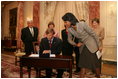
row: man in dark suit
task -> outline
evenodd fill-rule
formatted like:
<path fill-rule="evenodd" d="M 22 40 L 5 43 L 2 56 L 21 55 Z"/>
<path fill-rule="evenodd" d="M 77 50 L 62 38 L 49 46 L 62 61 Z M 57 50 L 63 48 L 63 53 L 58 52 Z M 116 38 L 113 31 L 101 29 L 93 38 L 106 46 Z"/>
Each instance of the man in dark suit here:
<path fill-rule="evenodd" d="M 53 29 L 47 29 L 46 32 L 46 37 L 41 39 L 40 46 L 40 57 L 43 56 L 44 58 L 44 56 L 48 57 L 50 53 L 52 54 L 56 54 L 56 55 L 61 53 L 62 46 L 62 42 L 61 39 L 60 39 L 56 37 L 54 37 L 55 32 L 54 31 Z M 46 76 L 47 78 L 51 78 L 51 75 L 52 69 L 47 68 L 46 71 Z M 58 71 L 57 78 L 61 78 L 63 74 L 63 70 L 59 69 L 58 68 L 57 73 Z M 47 55 L 46 56 L 46 54 L 47 54 Z"/>
<path fill-rule="evenodd" d="M 73 46 L 73 50 L 75 54 L 76 62 L 76 68 L 75 72 L 78 73 L 76 72 L 80 72 L 80 67 L 78 67 L 79 59 L 80 56 L 79 47 L 75 46 Z M 72 36 L 72 39 L 76 44 L 79 43 L 79 39 L 75 38 L 77 37 Z"/>
<path fill-rule="evenodd" d="M 28 26 L 22 29 L 21 32 L 21 39 L 23 42 L 25 46 L 25 50 L 26 54 L 31 54 L 31 52 L 34 52 L 33 43 L 33 42 L 37 41 L 38 33 L 38 28 L 34 27 L 33 25 L 33 21 L 31 20 L 26 22 L 28 23 L 27 24 Z"/>
<path fill-rule="evenodd" d="M 73 45 L 70 44 L 67 39 L 68 39 L 68 33 L 66 25 L 65 27 L 66 28 L 61 31 L 62 39 L 62 55 L 71 56 L 72 56 L 73 50 Z"/>

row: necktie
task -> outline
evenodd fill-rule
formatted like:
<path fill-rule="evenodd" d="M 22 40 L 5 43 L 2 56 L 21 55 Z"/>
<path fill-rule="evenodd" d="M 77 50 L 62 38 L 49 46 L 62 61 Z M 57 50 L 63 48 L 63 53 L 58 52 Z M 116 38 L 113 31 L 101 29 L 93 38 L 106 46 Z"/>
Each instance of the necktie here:
<path fill-rule="evenodd" d="M 33 28 L 31 28 L 31 32 L 32 36 L 34 36 L 34 32 Z"/>
<path fill-rule="evenodd" d="M 50 49 L 52 46 L 51 39 L 50 41 L 49 39 L 49 43 Z"/>
<path fill-rule="evenodd" d="M 66 31 L 67 36 L 68 34 L 68 32 Z"/>

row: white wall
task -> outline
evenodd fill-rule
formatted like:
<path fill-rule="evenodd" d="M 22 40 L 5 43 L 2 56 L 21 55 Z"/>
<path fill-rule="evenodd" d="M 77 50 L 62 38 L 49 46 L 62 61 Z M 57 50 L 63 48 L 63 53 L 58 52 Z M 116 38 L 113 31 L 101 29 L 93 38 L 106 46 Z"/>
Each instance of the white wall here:
<path fill-rule="evenodd" d="M 117 31 L 116 28 L 117 30 L 117 3 L 114 1 L 101 1 L 100 4 L 100 22 L 101 26 L 105 28 L 105 38 L 103 42 L 104 44 L 103 56 L 103 60 L 117 61 L 117 47 L 116 49 L 117 46 L 117 42 L 116 37 L 117 39 L 117 33 L 116 35 Z"/>

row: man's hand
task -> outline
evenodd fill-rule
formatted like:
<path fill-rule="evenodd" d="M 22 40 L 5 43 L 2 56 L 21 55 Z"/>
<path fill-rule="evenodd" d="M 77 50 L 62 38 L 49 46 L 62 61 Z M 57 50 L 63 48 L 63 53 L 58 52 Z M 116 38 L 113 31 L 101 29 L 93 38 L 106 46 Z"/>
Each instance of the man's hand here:
<path fill-rule="evenodd" d="M 43 53 L 44 54 L 52 52 L 49 50 L 44 50 Z"/>
<path fill-rule="evenodd" d="M 38 45 L 35 46 L 36 51 L 39 51 L 40 50 Z"/>
<path fill-rule="evenodd" d="M 84 44 L 80 42 L 75 46 L 79 47 L 83 45 Z"/>

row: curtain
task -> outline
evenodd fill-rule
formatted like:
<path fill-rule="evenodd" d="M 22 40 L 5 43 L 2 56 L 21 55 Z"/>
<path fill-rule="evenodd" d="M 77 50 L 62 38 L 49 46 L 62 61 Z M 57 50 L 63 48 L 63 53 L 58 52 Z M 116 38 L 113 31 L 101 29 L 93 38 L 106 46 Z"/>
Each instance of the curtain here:
<path fill-rule="evenodd" d="M 60 38 L 61 36 L 61 30 L 64 29 L 64 23 L 62 19 L 62 17 L 65 13 L 70 12 L 74 14 L 78 19 L 79 21 L 79 19 L 83 19 L 87 21 L 88 23 L 89 17 L 88 6 L 88 2 L 86 1 L 81 2 L 83 1 L 41 1 L 40 4 L 40 29 L 44 28 L 42 29 L 44 30 L 40 30 L 40 37 L 42 38 L 44 33 L 48 26 L 47 26 L 50 21 L 53 21 L 55 24 L 55 29 L 58 33 L 59 31 Z"/>
<path fill-rule="evenodd" d="M 89 11 L 88 2 L 86 1 L 80 1 L 78 2 L 79 1 L 75 2 L 75 6 L 77 15 L 79 19 L 80 20 L 84 19 L 88 24 L 89 22 Z"/>
<path fill-rule="evenodd" d="M 91 24 L 92 19 L 96 18 L 100 18 L 100 1 L 89 1 L 89 7 L 88 5 L 89 9 L 89 18 L 90 20 L 89 21 L 90 26 Z"/>

